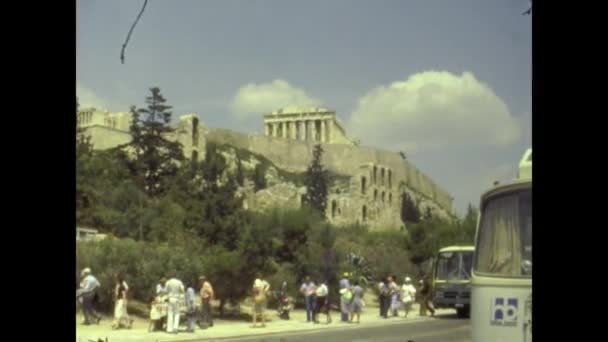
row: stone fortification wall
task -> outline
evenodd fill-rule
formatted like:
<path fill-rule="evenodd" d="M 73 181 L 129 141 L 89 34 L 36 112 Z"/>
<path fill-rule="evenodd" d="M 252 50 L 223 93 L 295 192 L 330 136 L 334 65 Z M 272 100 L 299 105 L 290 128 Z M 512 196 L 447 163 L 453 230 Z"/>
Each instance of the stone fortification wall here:
<path fill-rule="evenodd" d="M 404 181 L 410 188 L 435 202 L 448 213 L 452 213 L 452 197 L 414 166 L 402 158 L 398 153 L 381 150 L 369 147 L 338 144 L 323 144 L 324 151 L 323 163 L 329 169 L 335 172 L 351 176 L 358 174 L 361 166 L 371 164 L 391 170 L 394 186 Z M 300 172 L 305 171 L 311 161 L 313 148 L 316 143 L 261 136 L 256 134 L 245 134 L 225 129 L 207 129 L 205 133 L 207 141 L 222 144 L 228 144 L 263 155 L 281 168 L 293 172 Z"/>
<path fill-rule="evenodd" d="M 116 147 L 117 146 L 131 142 L 131 135 L 127 132 L 120 130 L 108 127 L 97 125 L 85 127 L 85 134 L 91 137 L 91 141 L 93 148 L 99 150 L 103 150 Z"/>

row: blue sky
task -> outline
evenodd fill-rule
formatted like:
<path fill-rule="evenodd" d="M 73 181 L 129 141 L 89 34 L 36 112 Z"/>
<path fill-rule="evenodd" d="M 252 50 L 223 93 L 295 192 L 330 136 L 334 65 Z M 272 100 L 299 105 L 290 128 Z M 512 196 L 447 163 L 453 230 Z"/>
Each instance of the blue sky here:
<path fill-rule="evenodd" d="M 528 7 L 528 0 L 365 0 L 210 0 L 150 1 L 132 36 L 126 51 L 126 64 L 120 64 L 120 50 L 130 26 L 144 1 L 80 0 L 78 16 L 77 92 L 82 105 L 100 106 L 116 111 L 126 111 L 130 105 L 142 106 L 149 87 L 158 85 L 173 108 L 174 117 L 194 111 L 209 127 L 222 127 L 242 131 L 262 131 L 261 112 L 291 104 L 314 105 L 335 109 L 351 135 L 361 139 L 363 144 L 406 153 L 409 159 L 455 197 L 455 208 L 461 213 L 469 202 L 477 204 L 480 193 L 494 181 L 515 177 L 516 164 L 526 148 L 531 145 L 531 17 L 521 15 Z"/>

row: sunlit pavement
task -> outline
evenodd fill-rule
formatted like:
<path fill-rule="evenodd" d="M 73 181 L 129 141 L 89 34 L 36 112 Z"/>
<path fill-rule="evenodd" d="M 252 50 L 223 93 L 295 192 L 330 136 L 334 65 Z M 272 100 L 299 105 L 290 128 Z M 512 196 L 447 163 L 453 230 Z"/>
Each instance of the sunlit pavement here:
<path fill-rule="evenodd" d="M 153 332 L 148 332 L 148 320 L 135 319 L 132 329 L 111 330 L 111 317 L 104 318 L 99 325 L 84 326 L 79 323 L 82 318 L 77 316 L 76 341 L 80 342 L 97 341 L 101 339 L 108 342 L 125 341 L 192 341 L 221 339 L 226 340 L 238 338 L 251 340 L 252 336 L 264 337 L 264 341 L 271 341 L 267 338 L 275 338 L 293 336 L 292 339 L 303 333 L 325 334 L 325 330 L 333 335 L 338 334 L 349 335 L 348 330 L 369 330 L 368 328 L 388 327 L 380 330 L 400 330 L 393 325 L 402 326 L 419 325 L 413 324 L 430 321 L 441 322 L 436 326 L 431 327 L 435 331 L 440 326 L 450 329 L 454 327 L 448 322 L 456 322 L 460 326 L 468 324 L 468 320 L 458 320 L 453 310 L 438 310 L 436 317 L 419 317 L 417 310 L 410 313 L 407 319 L 402 316 L 385 319 L 379 317 L 377 308 L 369 308 L 361 314 L 361 324 L 340 322 L 340 312 L 332 312 L 332 324 L 325 324 L 325 317 L 321 314 L 319 324 L 307 323 L 305 311 L 299 309 L 291 313 L 291 320 L 280 320 L 272 309 L 267 312 L 270 320 L 264 328 L 251 328 L 251 322 L 214 319 L 214 327 L 207 329 L 197 329 L 193 334 L 185 331 L 185 322 L 181 322 L 181 331 L 177 334 L 170 334 L 161 331 Z"/>

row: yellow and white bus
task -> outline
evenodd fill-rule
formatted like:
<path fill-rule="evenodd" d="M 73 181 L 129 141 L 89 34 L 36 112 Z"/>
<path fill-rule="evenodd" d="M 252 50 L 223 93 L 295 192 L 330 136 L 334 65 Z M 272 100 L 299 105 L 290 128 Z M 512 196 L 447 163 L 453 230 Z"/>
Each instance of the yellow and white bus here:
<path fill-rule="evenodd" d="M 473 264 L 474 246 L 451 246 L 440 249 L 435 259 L 436 259 L 433 269 L 433 303 L 435 308 L 455 308 L 459 317 L 467 317 L 470 312 L 471 289 L 470 288 L 472 263 Z"/>
<path fill-rule="evenodd" d="M 484 193 L 481 197 L 471 284 L 472 289 L 471 310 L 472 342 L 507 342 L 532 341 L 532 150 L 528 149 L 519 164 L 518 178 L 514 181 L 496 186 Z"/>

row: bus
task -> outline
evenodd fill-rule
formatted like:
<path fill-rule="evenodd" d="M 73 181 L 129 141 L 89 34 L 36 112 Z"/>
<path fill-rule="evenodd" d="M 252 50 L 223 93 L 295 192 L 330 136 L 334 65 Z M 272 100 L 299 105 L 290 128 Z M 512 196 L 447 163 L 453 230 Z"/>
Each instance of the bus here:
<path fill-rule="evenodd" d="M 433 287 L 434 291 L 433 302 L 435 308 L 452 308 L 457 310 L 458 317 L 468 317 L 470 312 L 470 303 L 471 293 L 470 286 L 471 272 L 473 260 L 474 246 L 453 246 L 443 248 L 438 252 L 433 269 Z"/>
<path fill-rule="evenodd" d="M 472 342 L 488 341 L 505 342 L 532 342 L 532 150 L 528 148 L 520 162 L 517 179 L 504 184 L 497 184 L 481 196 L 480 209 L 476 234 L 475 253 L 471 278 L 472 295 L 471 308 Z"/>

